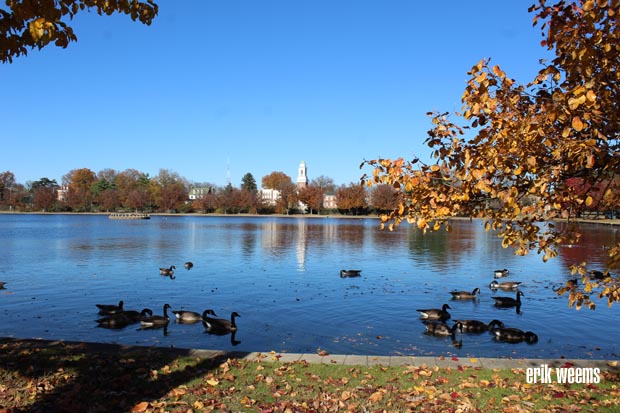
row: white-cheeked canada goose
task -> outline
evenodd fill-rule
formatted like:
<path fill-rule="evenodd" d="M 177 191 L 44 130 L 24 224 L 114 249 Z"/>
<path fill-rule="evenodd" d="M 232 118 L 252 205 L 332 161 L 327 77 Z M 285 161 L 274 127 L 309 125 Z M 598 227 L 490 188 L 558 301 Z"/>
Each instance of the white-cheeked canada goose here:
<path fill-rule="evenodd" d="M 209 315 L 215 315 L 214 311 L 210 309 L 206 309 L 208 310 L 204 310 L 202 314 L 193 311 L 183 310 L 173 310 L 172 313 L 175 314 L 176 321 L 179 323 L 191 324 L 199 322 L 205 318 Z"/>
<path fill-rule="evenodd" d="M 517 291 L 516 296 L 516 298 L 506 297 L 491 297 L 495 302 L 495 306 L 502 307 L 509 307 L 520 306 L 521 302 L 520 297 L 524 295 L 522 291 Z"/>
<path fill-rule="evenodd" d="M 132 323 L 136 323 L 142 320 L 142 319 L 153 315 L 153 314 L 152 310 L 148 308 L 144 308 L 143 310 L 139 312 L 135 310 L 123 310 L 120 314 L 120 315 L 128 318 L 131 322 Z"/>
<path fill-rule="evenodd" d="M 480 289 L 478 288 L 474 288 L 472 292 L 462 291 L 453 291 L 449 293 L 451 294 L 453 299 L 459 299 L 463 300 L 468 299 L 476 299 L 478 294 L 480 294 Z"/>
<path fill-rule="evenodd" d="M 462 327 L 461 327 L 460 331 L 463 332 L 476 333 L 480 333 L 500 327 L 502 327 L 505 325 L 500 321 L 495 319 L 487 324 L 481 321 L 477 320 L 455 320 L 454 319 L 455 323 L 460 323 Z"/>
<path fill-rule="evenodd" d="M 509 281 L 499 282 L 495 280 L 494 280 L 489 284 L 489 288 L 493 290 L 499 289 L 506 290 L 515 290 L 519 287 L 522 282 L 514 281 Z"/>
<path fill-rule="evenodd" d="M 447 310 L 452 308 L 448 304 L 444 304 L 441 309 L 417 309 L 416 311 L 420 313 L 420 318 L 430 320 L 440 320 L 444 321 L 449 319 L 451 317 Z"/>
<path fill-rule="evenodd" d="M 496 339 L 502 341 L 513 343 L 525 342 L 531 344 L 535 344 L 538 340 L 538 336 L 534 333 L 530 331 L 523 331 L 519 329 L 515 328 L 499 328 L 494 330 L 493 331 Z"/>
<path fill-rule="evenodd" d="M 203 317 L 203 325 L 206 331 L 213 334 L 224 334 L 237 331 L 237 327 L 235 319 L 241 316 L 235 311 L 233 311 L 229 320 L 219 318 Z"/>
<path fill-rule="evenodd" d="M 174 270 L 177 268 L 173 265 L 172 265 L 168 268 L 163 267 L 159 269 L 160 271 L 160 275 L 168 276 L 172 276 L 174 274 Z"/>
<path fill-rule="evenodd" d="M 151 315 L 153 316 L 143 318 L 140 322 L 142 326 L 148 328 L 163 327 L 169 325 L 169 318 L 167 312 L 167 310 L 171 307 L 168 303 L 163 306 L 163 316 L 157 315 Z"/>
<path fill-rule="evenodd" d="M 116 314 L 122 312 L 124 303 L 123 300 L 120 300 L 118 305 L 106 304 L 96 304 L 99 310 L 99 314 L 103 315 L 107 315 Z"/>
<path fill-rule="evenodd" d="M 357 277 L 361 275 L 361 270 L 357 270 L 351 269 L 347 270 L 343 269 L 341 270 L 340 271 L 340 276 L 341 278 L 352 277 Z"/>
<path fill-rule="evenodd" d="M 129 310 L 109 315 L 105 317 L 96 320 L 98 326 L 111 329 L 119 329 L 138 322 L 143 318 L 152 315 L 152 311 L 146 307 L 142 312 L 138 312 L 134 310 Z"/>
<path fill-rule="evenodd" d="M 436 321 L 430 321 L 426 320 L 422 322 L 426 328 L 425 333 L 430 335 L 441 336 L 450 336 L 454 337 L 456 332 L 457 328 L 462 332 L 462 327 L 460 323 L 456 322 L 452 327 L 448 327 L 445 323 Z"/>

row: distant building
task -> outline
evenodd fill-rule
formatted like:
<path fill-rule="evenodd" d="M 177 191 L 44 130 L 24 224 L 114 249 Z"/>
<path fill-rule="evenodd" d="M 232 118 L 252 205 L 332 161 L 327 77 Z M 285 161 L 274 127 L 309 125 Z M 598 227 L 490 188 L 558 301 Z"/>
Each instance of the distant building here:
<path fill-rule="evenodd" d="M 204 198 L 207 194 L 211 193 L 214 190 L 210 187 L 194 187 L 190 189 L 189 194 L 189 199 L 192 200 L 200 199 Z"/>
<path fill-rule="evenodd" d="M 278 199 L 279 199 L 280 195 L 280 191 L 279 191 L 275 189 L 261 189 L 259 192 L 260 198 L 268 205 L 272 205 L 270 206 L 276 205 Z"/>
<path fill-rule="evenodd" d="M 61 185 L 57 190 L 57 200 L 62 202 L 66 200 L 67 195 L 69 188 L 67 185 Z"/>
<path fill-rule="evenodd" d="M 323 199 L 323 208 L 328 209 L 337 209 L 336 196 L 337 195 L 331 194 L 324 194 Z"/>

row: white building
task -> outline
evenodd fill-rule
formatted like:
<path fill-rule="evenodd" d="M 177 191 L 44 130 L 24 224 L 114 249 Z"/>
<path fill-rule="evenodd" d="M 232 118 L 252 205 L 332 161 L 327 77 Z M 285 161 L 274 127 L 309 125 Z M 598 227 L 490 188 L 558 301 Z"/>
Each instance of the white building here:
<path fill-rule="evenodd" d="M 269 205 L 275 205 L 280 196 L 280 191 L 279 191 L 275 189 L 261 189 L 259 193 L 262 200 Z"/>
<path fill-rule="evenodd" d="M 205 196 L 213 191 L 210 187 L 194 187 L 190 189 L 189 194 L 189 199 L 192 200 L 201 199 L 205 197 Z"/>

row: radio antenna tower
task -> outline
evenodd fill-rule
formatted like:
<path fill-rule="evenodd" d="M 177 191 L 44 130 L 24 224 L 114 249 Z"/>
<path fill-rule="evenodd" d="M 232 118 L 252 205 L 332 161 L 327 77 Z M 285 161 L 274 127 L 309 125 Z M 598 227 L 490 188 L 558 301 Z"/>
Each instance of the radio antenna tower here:
<path fill-rule="evenodd" d="M 230 172 L 230 159 L 228 156 L 227 165 L 227 175 L 226 179 L 227 181 L 227 185 L 228 187 L 231 183 Z"/>

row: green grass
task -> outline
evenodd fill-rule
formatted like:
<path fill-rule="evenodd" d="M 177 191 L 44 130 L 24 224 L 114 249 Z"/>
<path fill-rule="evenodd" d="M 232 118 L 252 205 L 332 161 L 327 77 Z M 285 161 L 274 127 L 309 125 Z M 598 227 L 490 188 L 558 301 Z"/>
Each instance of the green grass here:
<path fill-rule="evenodd" d="M 130 351 L 98 351 L 86 346 L 72 344 L 0 340 L 0 406 L 13 412 L 221 412 L 404 412 L 408 411 L 451 412 L 559 412 L 568 411 L 591 412 L 620 412 L 620 378 L 617 373 L 602 373 L 601 382 L 595 385 L 527 384 L 524 370 L 516 369 L 489 369 L 469 367 L 441 368 L 426 366 L 419 367 L 347 366 L 333 364 L 281 363 L 268 355 L 261 361 L 230 359 L 204 359 L 171 352 L 164 349 L 142 349 Z"/>

